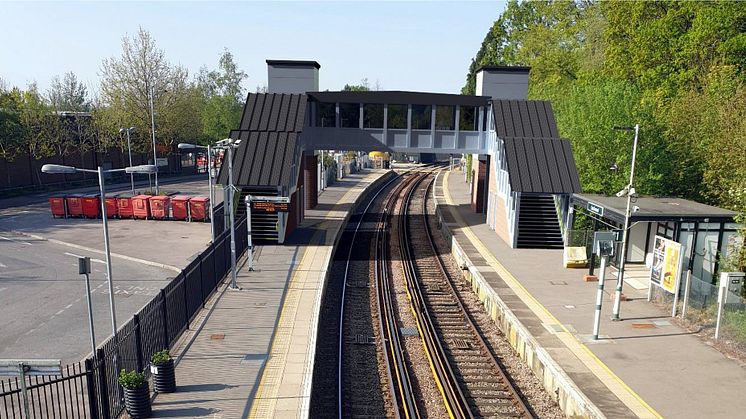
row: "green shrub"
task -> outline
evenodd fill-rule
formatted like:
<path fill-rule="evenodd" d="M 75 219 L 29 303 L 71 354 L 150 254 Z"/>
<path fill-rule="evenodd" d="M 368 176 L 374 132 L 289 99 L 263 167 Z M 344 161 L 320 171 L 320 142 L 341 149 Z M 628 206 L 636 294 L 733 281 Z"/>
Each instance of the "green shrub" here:
<path fill-rule="evenodd" d="M 161 365 L 166 364 L 170 359 L 171 361 L 171 357 L 168 350 L 166 349 L 165 349 L 160 351 L 153 354 L 151 358 L 151 363 L 154 365 Z"/>
<path fill-rule="evenodd" d="M 144 387 L 147 383 L 144 373 L 139 372 L 135 371 L 127 371 L 122 369 L 119 375 L 118 380 L 119 384 L 124 388 L 133 390 L 138 389 Z"/>

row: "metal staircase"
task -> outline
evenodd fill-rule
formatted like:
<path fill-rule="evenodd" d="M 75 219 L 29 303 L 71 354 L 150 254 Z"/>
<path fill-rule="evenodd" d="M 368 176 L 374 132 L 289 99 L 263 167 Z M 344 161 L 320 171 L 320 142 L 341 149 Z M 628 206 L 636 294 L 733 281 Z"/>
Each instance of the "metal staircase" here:
<path fill-rule="evenodd" d="M 278 239 L 278 214 L 274 213 L 268 214 L 252 212 L 251 225 L 252 223 L 252 240 L 260 244 L 264 243 L 266 244 L 277 243 Z M 237 203 L 236 216 L 238 218 L 243 217 L 246 213 L 245 197 L 250 194 L 254 196 L 278 196 L 276 188 L 244 187 L 241 191 L 239 202 Z"/>
<path fill-rule="evenodd" d="M 563 248 L 563 239 L 558 219 L 553 196 L 548 194 L 542 195 L 530 195 L 522 194 L 520 198 L 520 204 L 517 243 L 517 248 Z"/>

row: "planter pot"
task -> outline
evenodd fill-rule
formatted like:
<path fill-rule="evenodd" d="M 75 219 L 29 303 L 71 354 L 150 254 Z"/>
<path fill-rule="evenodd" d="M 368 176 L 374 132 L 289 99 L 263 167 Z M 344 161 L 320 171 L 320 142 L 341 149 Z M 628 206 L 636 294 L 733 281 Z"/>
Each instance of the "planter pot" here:
<path fill-rule="evenodd" d="M 131 418 L 149 418 L 152 414 L 149 387 L 147 383 L 144 387 L 136 389 L 130 389 L 124 388 L 124 396 L 126 409 Z"/>
<path fill-rule="evenodd" d="M 174 362 L 172 358 L 166 364 L 151 365 L 151 372 L 153 376 L 154 387 L 156 392 L 161 393 L 170 393 L 175 392 L 176 388 L 175 375 Z"/>

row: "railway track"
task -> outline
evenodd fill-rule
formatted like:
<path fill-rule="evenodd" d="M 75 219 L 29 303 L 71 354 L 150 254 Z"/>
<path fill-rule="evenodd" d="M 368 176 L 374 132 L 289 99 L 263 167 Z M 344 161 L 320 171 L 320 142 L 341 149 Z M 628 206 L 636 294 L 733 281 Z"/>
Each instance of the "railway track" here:
<path fill-rule="evenodd" d="M 469 314 L 454 287 L 452 275 L 457 278 L 460 273 L 450 273 L 439 255 L 426 218 L 427 195 L 436 167 L 406 173 L 377 191 L 360 212 L 356 222 L 350 228 L 343 273 L 339 272 L 341 291 L 338 304 L 338 350 L 336 354 L 337 381 L 336 408 L 338 417 L 377 417 L 416 418 L 434 415 L 424 407 L 422 387 L 423 380 L 434 381 L 429 387 L 438 389 L 429 395 L 430 404 L 440 395 L 447 416 L 454 418 L 493 417 L 532 417 L 531 412 L 509 380 Z M 403 329 L 402 308 L 412 313 L 424 353 L 416 361 L 409 355 Z M 319 403 L 317 413 L 332 407 L 327 388 L 326 402 Z M 396 279 L 402 275 L 391 263 L 400 257 L 404 279 Z M 390 234 L 395 225 L 399 235 Z"/>
<path fill-rule="evenodd" d="M 488 417 L 531 417 L 532 413 L 505 373 L 501 365 L 484 340 L 454 287 L 454 281 L 437 250 L 427 221 L 426 202 L 433 177 L 423 173 L 412 185 L 402 203 L 400 222 L 400 246 L 409 296 L 433 375 L 441 390 L 443 401 L 450 416 L 457 418 Z"/>

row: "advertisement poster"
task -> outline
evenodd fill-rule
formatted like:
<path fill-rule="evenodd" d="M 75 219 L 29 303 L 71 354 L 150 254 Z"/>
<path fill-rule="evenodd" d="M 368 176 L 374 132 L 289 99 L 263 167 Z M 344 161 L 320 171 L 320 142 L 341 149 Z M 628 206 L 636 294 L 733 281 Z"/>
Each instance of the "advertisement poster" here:
<path fill-rule="evenodd" d="M 659 286 L 670 293 L 675 293 L 677 287 L 678 279 L 681 273 L 680 268 L 682 252 L 682 244 L 659 236 L 655 236 L 653 255 L 650 280 L 654 284 Z"/>

